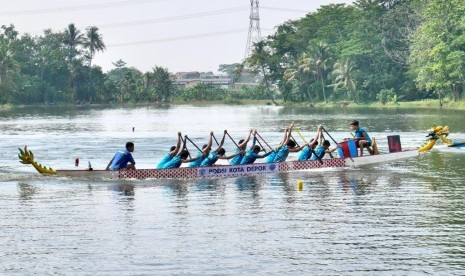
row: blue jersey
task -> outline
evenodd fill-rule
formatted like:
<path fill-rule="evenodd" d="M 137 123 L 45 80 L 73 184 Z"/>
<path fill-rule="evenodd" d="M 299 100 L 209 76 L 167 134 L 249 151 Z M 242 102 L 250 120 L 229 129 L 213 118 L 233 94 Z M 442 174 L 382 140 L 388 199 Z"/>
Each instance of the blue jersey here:
<path fill-rule="evenodd" d="M 237 165 L 241 164 L 241 161 L 244 156 L 243 154 L 239 154 L 237 155 L 231 159 L 230 159 L 229 163 L 232 165 Z M 241 151 L 238 149 L 236 149 L 236 153 L 238 153 Z"/>
<path fill-rule="evenodd" d="M 265 158 L 265 162 L 268 163 L 274 162 L 274 160 L 278 151 L 278 149 L 276 149 L 272 151 L 270 155 L 269 155 Z"/>
<path fill-rule="evenodd" d="M 179 168 L 181 166 L 182 162 L 181 157 L 178 155 L 177 155 L 174 157 L 169 161 L 163 165 L 163 169 L 174 168 Z"/>
<path fill-rule="evenodd" d="M 197 167 L 201 166 L 202 161 L 205 159 L 205 156 L 202 156 L 203 154 L 200 150 L 197 154 L 198 159 L 197 159 L 193 161 L 189 162 L 189 167 Z"/>
<path fill-rule="evenodd" d="M 250 164 L 254 163 L 257 158 L 258 154 L 254 152 L 250 149 L 248 150 L 247 150 L 245 154 L 241 160 L 240 164 Z"/>
<path fill-rule="evenodd" d="M 370 143 L 371 145 L 371 139 L 370 137 L 364 128 L 360 128 L 357 130 L 355 130 L 354 135 L 355 137 L 359 138 L 363 137 L 363 133 L 365 133 L 367 143 Z"/>
<path fill-rule="evenodd" d="M 135 162 L 130 152 L 126 149 L 122 150 L 118 150 L 120 151 L 116 152 L 112 162 L 109 169 L 112 170 L 117 170 L 126 168 L 127 164 L 130 162 L 133 164 L 135 164 Z"/>
<path fill-rule="evenodd" d="M 171 154 L 172 153 L 167 153 L 157 165 L 157 167 L 155 168 L 159 169 L 163 168 L 164 164 L 165 164 L 170 161 L 173 157 Z"/>
<path fill-rule="evenodd" d="M 214 164 L 218 159 L 218 153 L 215 151 L 213 151 L 202 161 L 201 166 L 210 166 Z"/>
<path fill-rule="evenodd" d="M 278 151 L 276 153 L 272 162 L 281 162 L 285 161 L 288 156 L 289 152 L 287 145 L 283 145 L 285 146 L 280 147 Z"/>
<path fill-rule="evenodd" d="M 311 156 L 313 151 L 311 151 L 309 146 L 305 146 L 301 151 L 298 158 L 299 161 L 304 161 L 308 160 Z"/>
<path fill-rule="evenodd" d="M 310 159 L 314 161 L 315 160 L 317 160 L 323 158 L 326 152 L 325 148 L 323 146 L 319 145 L 315 150 L 315 154 L 312 155 Z"/>

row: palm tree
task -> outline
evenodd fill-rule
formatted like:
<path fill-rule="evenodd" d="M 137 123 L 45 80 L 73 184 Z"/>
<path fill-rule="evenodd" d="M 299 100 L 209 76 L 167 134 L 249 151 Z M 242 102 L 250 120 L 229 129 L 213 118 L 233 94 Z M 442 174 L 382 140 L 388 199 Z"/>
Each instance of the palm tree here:
<path fill-rule="evenodd" d="M 335 89 L 342 87 L 348 89 L 351 94 L 352 99 L 358 104 L 356 97 L 356 86 L 353 75 L 355 71 L 355 66 L 349 58 L 343 59 L 335 63 L 332 73 L 335 77 L 335 81 L 333 85 Z"/>
<path fill-rule="evenodd" d="M 103 41 L 101 34 L 98 33 L 99 28 L 94 26 L 92 27 L 88 27 L 86 30 L 86 39 L 84 43 L 84 47 L 89 50 L 90 55 L 89 56 L 89 67 L 91 67 L 92 60 L 96 52 L 101 51 L 103 51 L 106 47 Z"/>
<path fill-rule="evenodd" d="M 14 58 L 14 48 L 13 44 L 16 40 L 17 33 L 12 25 L 8 26 L 10 27 L 2 26 L 0 31 L 0 92 L 3 85 L 7 77 L 8 72 L 13 71 L 19 71 L 19 66 L 17 62 Z"/>
<path fill-rule="evenodd" d="M 13 53 L 6 43 L 4 43 L 0 42 L 0 89 L 7 76 L 7 73 L 14 64 L 13 55 Z"/>
<path fill-rule="evenodd" d="M 323 94 L 323 97 L 326 104 L 328 102 L 327 101 L 325 89 L 325 82 L 324 77 L 323 77 L 327 68 L 327 64 L 329 59 L 328 54 L 329 47 L 326 43 L 320 42 L 313 50 L 313 59 L 315 66 L 316 71 L 316 75 L 320 78 Z"/>
<path fill-rule="evenodd" d="M 152 70 L 153 83 L 157 95 L 157 99 L 159 102 L 164 101 L 169 101 L 170 97 L 171 97 L 172 87 L 172 82 L 170 78 L 169 71 L 163 67 L 157 66 Z"/>
<path fill-rule="evenodd" d="M 271 86 L 271 70 L 273 65 L 272 55 L 268 46 L 265 41 L 260 41 L 256 43 L 255 42 L 252 53 L 246 60 L 246 63 L 254 73 L 261 75 L 262 79 L 261 84 L 266 93 L 275 105 L 277 105 L 274 99 L 274 96 L 270 88 Z"/>
<path fill-rule="evenodd" d="M 70 73 L 70 83 L 73 89 L 73 100 L 75 101 L 79 100 L 78 97 L 78 81 L 81 68 L 81 64 L 76 60 L 76 56 L 80 54 L 78 47 L 83 45 L 84 41 L 84 35 L 77 29 L 73 23 L 69 24 L 67 29 L 64 30 L 63 37 L 63 43 L 66 47 L 68 52 L 67 54 L 68 62 L 68 68 Z"/>
<path fill-rule="evenodd" d="M 70 24 L 69 24 L 67 29 L 64 30 L 63 37 L 63 44 L 67 47 L 69 52 L 68 53 L 69 62 L 78 54 L 79 54 L 77 47 L 81 46 L 84 44 L 85 38 L 83 34 L 77 29 L 73 23 L 72 23 Z"/>
<path fill-rule="evenodd" d="M 306 90 L 304 92 L 307 98 L 311 104 L 313 100 L 310 92 L 309 85 L 310 79 L 312 75 L 315 75 L 313 59 L 308 56 L 308 54 L 304 53 L 299 58 L 297 63 L 293 68 L 289 68 L 285 70 L 283 78 L 289 82 L 296 81 Z"/>

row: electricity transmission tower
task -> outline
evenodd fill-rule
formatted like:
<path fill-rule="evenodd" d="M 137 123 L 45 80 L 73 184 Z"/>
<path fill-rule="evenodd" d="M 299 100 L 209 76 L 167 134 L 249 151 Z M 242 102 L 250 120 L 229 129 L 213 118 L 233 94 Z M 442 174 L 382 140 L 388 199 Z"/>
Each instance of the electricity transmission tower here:
<path fill-rule="evenodd" d="M 248 35 L 245 54 L 245 58 L 246 58 L 251 54 L 252 50 L 253 44 L 261 40 L 260 22 L 259 9 L 259 0 L 250 0 L 251 9 L 250 14 L 250 22 Z"/>

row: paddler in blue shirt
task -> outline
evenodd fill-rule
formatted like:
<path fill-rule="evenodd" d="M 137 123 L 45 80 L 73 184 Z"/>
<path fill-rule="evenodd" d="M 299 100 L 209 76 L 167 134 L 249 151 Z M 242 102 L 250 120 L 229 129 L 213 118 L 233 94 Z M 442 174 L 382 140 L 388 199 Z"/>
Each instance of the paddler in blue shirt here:
<path fill-rule="evenodd" d="M 317 146 L 314 152 L 310 158 L 310 160 L 314 161 L 316 160 L 320 160 L 324 157 L 326 153 L 330 153 L 334 152 L 337 148 L 330 149 L 330 143 L 329 141 L 324 139 L 322 131 L 322 126 L 319 126 L 319 144 L 321 144 Z"/>
<path fill-rule="evenodd" d="M 251 137 L 253 130 L 251 129 L 248 134 L 248 135 L 245 140 L 243 139 L 239 140 L 238 148 L 236 149 L 236 153 L 238 153 L 236 156 L 229 160 L 229 164 L 234 165 L 239 165 L 241 162 L 241 160 L 243 157 L 247 148 L 247 144 L 249 141 Z"/>
<path fill-rule="evenodd" d="M 321 129 L 319 126 L 318 129 L 316 133 L 314 138 L 311 139 L 309 143 L 305 144 L 300 153 L 298 159 L 300 161 L 306 161 L 310 159 L 312 155 L 314 155 L 315 150 L 318 145 L 318 138 L 320 137 Z"/>
<path fill-rule="evenodd" d="M 171 160 L 172 158 L 176 156 L 181 148 L 181 141 L 182 137 L 181 132 L 178 132 L 178 138 L 177 145 L 170 148 L 170 152 L 166 154 L 158 164 L 157 164 L 156 168 L 159 169 L 163 168 L 165 164 Z"/>
<path fill-rule="evenodd" d="M 251 164 L 255 162 L 257 158 L 264 158 L 268 156 L 274 152 L 272 151 L 262 155 L 259 155 L 259 153 L 262 149 L 258 145 L 254 145 L 251 149 L 247 150 L 242 159 L 240 164 L 242 165 Z"/>
<path fill-rule="evenodd" d="M 188 159 L 189 155 L 189 153 L 186 148 L 186 144 L 187 136 L 185 136 L 182 147 L 182 149 L 179 154 L 175 156 L 169 161 L 163 165 L 163 169 L 178 168 L 183 164 L 181 163 L 186 163 L 191 162 L 196 160 L 201 157 L 199 156 L 197 157 L 192 159 Z"/>
<path fill-rule="evenodd" d="M 372 145 L 372 141 L 369 135 L 365 129 L 361 127 L 359 127 L 359 123 L 357 120 L 353 120 L 350 125 L 351 129 L 354 130 L 354 139 L 356 144 L 359 149 L 360 147 L 360 156 L 363 156 L 363 150 L 366 146 L 369 152 L 370 150 L 370 146 Z"/>
<path fill-rule="evenodd" d="M 292 129 L 294 126 L 292 123 L 291 127 L 286 129 L 283 140 L 275 150 L 266 158 L 265 162 L 269 163 L 274 162 L 284 162 L 287 158 L 289 154 L 289 152 L 297 152 L 299 151 L 307 145 L 297 146 L 297 145 L 295 141 L 291 140 Z"/>
<path fill-rule="evenodd" d="M 213 136 L 214 134 L 212 130 L 210 133 L 210 137 L 208 143 L 203 145 L 202 147 L 202 151 L 198 151 L 197 156 L 194 160 L 187 165 L 190 167 L 199 167 L 204 159 L 208 156 L 211 150 Z"/>
<path fill-rule="evenodd" d="M 135 164 L 136 164 L 131 154 L 134 150 L 134 143 L 130 142 L 127 142 L 125 148 L 125 149 L 117 151 L 114 156 L 108 164 L 106 168 L 106 170 L 110 170 L 115 171 L 113 170 L 128 169 L 135 169 Z"/>
<path fill-rule="evenodd" d="M 210 151 L 210 152 L 207 157 L 203 159 L 200 166 L 204 167 L 207 166 L 211 166 L 215 164 L 218 159 L 230 159 L 239 155 L 242 152 L 239 152 L 233 155 L 229 156 L 225 156 L 225 149 L 222 147 L 224 143 L 225 137 L 227 133 L 227 130 L 225 130 L 221 141 L 219 144 L 217 149 L 213 151 Z"/>

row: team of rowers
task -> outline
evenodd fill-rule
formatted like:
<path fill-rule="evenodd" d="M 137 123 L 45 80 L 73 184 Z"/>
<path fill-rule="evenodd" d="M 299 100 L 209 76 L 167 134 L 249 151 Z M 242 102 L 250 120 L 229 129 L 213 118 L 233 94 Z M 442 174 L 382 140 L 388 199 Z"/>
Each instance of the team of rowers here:
<path fill-rule="evenodd" d="M 237 148 L 234 154 L 227 156 L 226 151 L 223 147 L 226 136 L 231 137 L 225 129 L 222 140 L 218 143 L 212 131 L 208 142 L 201 149 L 197 147 L 198 151 L 196 157 L 191 157 L 186 145 L 187 140 L 192 141 L 185 135 L 184 139 L 179 131 L 178 136 L 177 144 L 171 147 L 169 152 L 160 160 L 156 167 L 158 169 L 178 168 L 184 163 L 188 163 L 188 167 L 201 167 L 212 166 L 220 159 L 224 159 L 228 160 L 230 165 L 239 165 L 252 164 L 258 159 L 265 158 L 265 163 L 282 162 L 286 160 L 290 152 L 299 152 L 298 161 L 315 160 L 321 160 L 327 153 L 330 154 L 335 151 L 337 147 L 330 149 L 330 141 L 326 140 L 323 134 L 324 128 L 320 124 L 313 139 L 301 145 L 298 144 L 293 137 L 292 132 L 295 127 L 293 124 L 285 130 L 283 139 L 277 147 L 272 149 L 260 135 L 256 130 L 250 130 L 246 138 L 241 140 L 237 144 L 233 141 Z M 135 162 L 131 154 L 134 150 L 134 143 L 128 142 L 125 150 L 121 150 L 117 152 L 107 166 L 106 170 L 135 169 Z M 353 138 L 360 150 L 360 155 L 363 155 L 363 148 L 371 146 L 371 139 L 365 129 L 360 127 L 358 121 L 354 120 L 351 124 L 351 128 L 354 132 Z M 259 139 L 260 139 L 271 149 L 267 152 L 263 147 Z M 247 150 L 247 146 L 253 134 L 253 145 Z M 213 138 L 217 143 L 216 149 L 212 150 Z M 266 153 L 260 154 L 263 150 Z"/>

